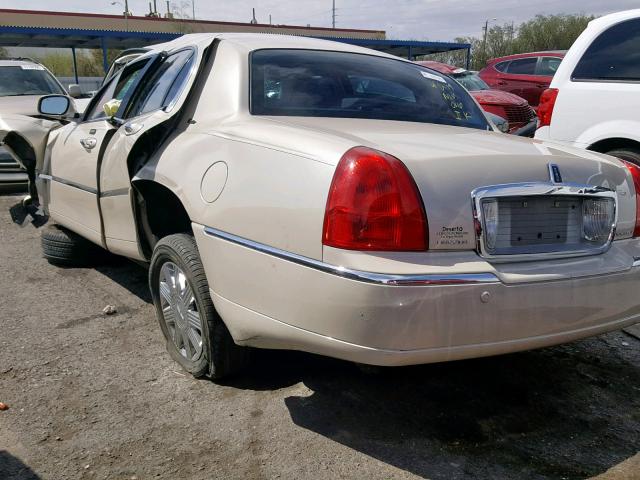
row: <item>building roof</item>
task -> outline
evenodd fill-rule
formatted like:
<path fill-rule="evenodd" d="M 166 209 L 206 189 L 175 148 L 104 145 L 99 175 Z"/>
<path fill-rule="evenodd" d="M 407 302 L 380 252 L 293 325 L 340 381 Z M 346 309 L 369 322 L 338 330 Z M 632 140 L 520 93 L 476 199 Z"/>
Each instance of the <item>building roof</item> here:
<path fill-rule="evenodd" d="M 261 24 L 202 20 L 188 20 L 157 17 L 113 15 L 69 12 L 36 11 L 31 10 L 0 9 L 0 26 L 9 27 L 27 27 L 31 28 L 106 31 L 135 33 L 174 34 L 220 32 L 229 31 L 239 31 L 261 33 L 278 33 L 296 35 L 350 38 L 385 39 L 385 32 L 381 30 L 353 29 Z"/>
<path fill-rule="evenodd" d="M 305 36 L 337 41 L 377 50 L 405 58 L 470 48 L 469 44 L 442 42 L 430 42 L 386 39 L 384 30 L 351 29 L 257 24 L 232 22 L 181 20 L 153 17 L 125 16 L 7 9 L 0 9 L 0 46 L 22 47 L 85 48 L 101 48 L 126 49 L 146 46 L 170 41 L 186 33 L 210 33 L 233 32 L 269 33 Z"/>

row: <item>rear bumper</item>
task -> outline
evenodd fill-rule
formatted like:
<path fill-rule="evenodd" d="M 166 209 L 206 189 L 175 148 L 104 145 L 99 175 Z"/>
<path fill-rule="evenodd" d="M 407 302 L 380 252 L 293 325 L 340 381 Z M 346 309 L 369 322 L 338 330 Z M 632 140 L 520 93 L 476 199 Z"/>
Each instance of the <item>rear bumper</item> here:
<path fill-rule="evenodd" d="M 400 365 L 435 362 L 499 354 L 558 344 L 621 328 L 640 321 L 640 307 L 637 297 L 640 267 L 634 267 L 631 256 L 628 268 L 614 273 L 552 281 L 505 283 L 494 273 L 448 276 L 428 276 L 432 282 L 402 284 L 397 277 L 374 274 L 380 277 L 395 277 L 396 283 L 363 280 L 326 271 L 206 233 L 204 227 L 193 225 L 216 307 L 229 328 L 237 343 L 259 347 L 297 349 L 369 364 Z"/>

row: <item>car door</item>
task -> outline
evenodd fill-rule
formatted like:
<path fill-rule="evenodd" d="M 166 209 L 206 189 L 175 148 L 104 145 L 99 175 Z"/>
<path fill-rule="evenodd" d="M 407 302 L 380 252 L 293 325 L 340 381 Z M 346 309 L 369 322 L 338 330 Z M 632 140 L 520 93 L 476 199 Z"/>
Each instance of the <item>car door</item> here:
<path fill-rule="evenodd" d="M 48 178 L 50 182 L 48 211 L 54 220 L 96 243 L 103 245 L 101 221 L 98 203 L 98 193 L 97 168 L 106 147 L 117 128 L 111 121 L 103 106 L 110 100 L 113 106 L 126 101 L 138 79 L 144 72 L 151 60 L 147 59 L 124 69 L 121 73 L 109 81 L 92 101 L 80 122 L 68 124 L 59 132 L 55 146 L 51 149 Z"/>
<path fill-rule="evenodd" d="M 189 91 L 202 58 L 202 53 L 193 48 L 188 47 L 166 55 L 150 70 L 133 95 L 131 103 L 117 113 L 122 119 L 123 124 L 114 134 L 100 167 L 100 207 L 104 224 L 104 235 L 107 249 L 115 253 L 135 258 L 144 259 L 138 247 L 137 231 L 133 206 L 134 202 L 131 181 L 132 171 L 128 160 L 132 151 L 136 155 L 146 149 L 136 148 L 136 143 L 145 133 L 171 119 L 177 114 Z M 144 151 L 144 155 L 152 155 L 151 151 Z"/>
<path fill-rule="evenodd" d="M 535 75 L 535 71 L 537 63 L 537 57 L 526 57 L 512 60 L 507 67 L 501 80 L 505 82 L 504 88 L 500 87 L 501 90 L 505 90 L 524 98 L 532 104 L 537 104 L 536 91 L 534 87 L 536 82 Z"/>

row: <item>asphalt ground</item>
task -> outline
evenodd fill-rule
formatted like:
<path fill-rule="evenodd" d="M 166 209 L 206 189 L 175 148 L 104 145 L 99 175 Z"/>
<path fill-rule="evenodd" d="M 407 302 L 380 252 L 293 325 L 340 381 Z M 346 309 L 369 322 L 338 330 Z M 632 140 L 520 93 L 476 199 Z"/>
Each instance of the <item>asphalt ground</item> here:
<path fill-rule="evenodd" d="M 31 226 L 21 228 L 11 222 L 8 210 L 20 197 L 4 196 L 0 198 L 0 400 L 10 407 L 0 413 L 0 479 L 252 479 L 256 478 L 385 479 L 581 479 L 603 474 L 602 479 L 640 479 L 640 340 L 626 333 L 617 332 L 563 346 L 485 359 L 393 369 L 363 369 L 349 363 L 296 352 L 258 351 L 250 369 L 242 376 L 222 384 L 194 379 L 182 372 L 166 352 L 148 292 L 146 270 L 123 259 L 93 268 L 57 268 L 41 258 L 39 231 Z M 101 312 L 106 305 L 115 305 L 117 313 L 108 317 Z"/>

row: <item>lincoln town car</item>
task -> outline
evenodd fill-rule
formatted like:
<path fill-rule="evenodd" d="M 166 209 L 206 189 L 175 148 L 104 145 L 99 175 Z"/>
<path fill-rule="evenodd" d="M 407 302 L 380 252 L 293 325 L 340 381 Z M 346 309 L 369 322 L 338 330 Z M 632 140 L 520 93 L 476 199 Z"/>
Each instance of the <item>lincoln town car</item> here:
<path fill-rule="evenodd" d="M 621 328 L 639 321 L 640 238 L 640 167 L 609 156 L 499 133 L 462 85 L 439 72 L 387 54 L 336 42 L 278 34 L 191 34 L 133 55 L 101 88 L 81 115 L 67 95 L 49 95 L 40 99 L 38 117 L 0 117 L 0 138 L 7 150 L 30 170 L 38 189 L 31 199 L 32 212 L 50 219 L 42 232 L 43 255 L 52 263 L 75 264 L 99 261 L 104 250 L 148 265 L 150 291 L 170 355 L 192 375 L 221 378 L 243 369 L 252 348 L 295 349 L 372 365 L 398 366 L 494 355 L 559 344 Z"/>

